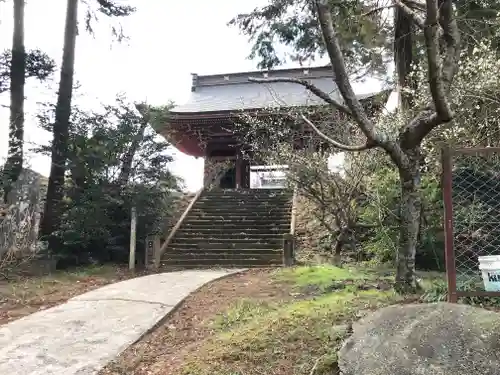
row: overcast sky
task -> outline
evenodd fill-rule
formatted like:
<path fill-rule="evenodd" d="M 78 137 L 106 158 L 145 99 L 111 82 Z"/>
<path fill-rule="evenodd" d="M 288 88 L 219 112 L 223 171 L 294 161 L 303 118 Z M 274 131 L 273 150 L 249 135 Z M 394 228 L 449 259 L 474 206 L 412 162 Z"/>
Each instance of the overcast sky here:
<path fill-rule="evenodd" d="M 76 78 L 82 87 L 76 99 L 79 104 L 93 106 L 100 102 L 111 103 L 118 92 L 124 92 L 130 100 L 145 101 L 154 105 L 166 104 L 170 99 L 180 104 L 188 100 L 191 84 L 191 73 L 208 74 L 254 70 L 257 64 L 246 59 L 251 47 L 244 36 L 239 35 L 238 30 L 226 26 L 227 21 L 236 14 L 247 11 L 267 2 L 266 0 L 210 0 L 173 1 L 143 0 L 133 2 L 138 5 L 137 13 L 122 22 L 125 32 L 131 38 L 127 43 L 115 44 L 104 19 L 93 37 L 81 31 L 77 41 L 76 68 Z M 45 1 L 27 0 L 26 11 L 26 48 L 40 48 L 61 64 L 65 9 L 66 0 L 50 0 L 50 8 Z M 45 85 L 29 84 L 26 90 L 26 141 L 28 145 L 47 142 L 52 135 L 39 129 L 34 118 L 38 102 L 52 100 L 59 76 L 55 75 L 53 81 Z M 172 171 L 185 179 L 189 190 L 196 190 L 201 186 L 203 162 L 175 151 Z M 0 4 L 0 41 L 2 49 L 10 48 L 12 32 L 12 1 Z M 0 114 L 0 157 L 6 157 L 8 140 L 8 110 L 2 107 Z M 42 156 L 30 155 L 29 163 L 34 170 L 48 176 L 50 169 L 50 160 Z M 1 104 L 8 104 L 8 93 L 0 99 Z M 372 90 L 365 86 L 367 92 Z"/>

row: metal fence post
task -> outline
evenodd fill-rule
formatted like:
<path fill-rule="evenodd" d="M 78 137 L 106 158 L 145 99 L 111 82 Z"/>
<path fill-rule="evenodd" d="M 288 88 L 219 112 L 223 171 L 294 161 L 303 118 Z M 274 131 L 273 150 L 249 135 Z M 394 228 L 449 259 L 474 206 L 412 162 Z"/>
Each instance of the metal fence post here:
<path fill-rule="evenodd" d="M 449 146 L 445 146 L 442 150 L 442 189 L 444 205 L 444 225 L 443 225 L 445 233 L 445 252 L 446 270 L 448 290 L 448 302 L 457 303 L 456 270 L 456 266 L 453 239 L 453 211 L 452 188 L 452 164 L 453 154 L 452 150 Z"/>

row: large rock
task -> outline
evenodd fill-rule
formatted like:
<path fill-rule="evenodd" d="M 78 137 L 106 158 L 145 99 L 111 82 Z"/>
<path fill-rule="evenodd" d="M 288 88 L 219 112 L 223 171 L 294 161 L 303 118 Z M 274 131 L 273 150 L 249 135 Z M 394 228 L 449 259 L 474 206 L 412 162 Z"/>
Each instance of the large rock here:
<path fill-rule="evenodd" d="M 339 353 L 339 366 L 343 375 L 492 375 L 500 374 L 500 314 L 482 309 L 458 304 L 438 303 L 436 304 L 396 305 L 382 309 L 361 320 L 353 326 L 353 334 L 344 344 Z"/>

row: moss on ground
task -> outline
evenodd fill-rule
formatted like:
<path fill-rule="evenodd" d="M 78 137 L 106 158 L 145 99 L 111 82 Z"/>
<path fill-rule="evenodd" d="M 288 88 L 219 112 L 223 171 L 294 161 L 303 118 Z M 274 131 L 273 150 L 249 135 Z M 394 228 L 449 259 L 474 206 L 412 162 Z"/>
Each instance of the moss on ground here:
<path fill-rule="evenodd" d="M 367 273 L 353 268 L 341 268 L 329 265 L 325 265 L 323 266 L 306 266 L 286 269 L 278 271 L 275 275 L 276 279 L 292 283 L 299 288 L 315 287 L 323 291 L 329 290 L 333 284 L 340 281 L 353 280 L 367 280 L 372 277 Z"/>
<path fill-rule="evenodd" d="M 374 280 L 374 275 L 359 269 L 347 269 L 330 266 L 317 266 L 278 270 L 273 276 L 276 281 L 290 283 L 300 290 L 316 289 L 324 293 L 287 301 L 268 302 L 264 303 L 248 299 L 237 301 L 231 308 L 208 323 L 214 330 L 214 334 L 203 342 L 199 350 L 188 354 L 180 373 L 194 375 L 242 375 L 265 374 L 288 374 L 292 375 L 309 374 L 316 364 L 315 375 L 331 373 L 335 367 L 338 348 L 348 334 L 348 325 L 369 311 L 401 301 L 391 290 L 382 291 L 377 289 L 363 290 L 351 287 L 329 292 L 331 285 L 345 280 L 362 282 Z"/>

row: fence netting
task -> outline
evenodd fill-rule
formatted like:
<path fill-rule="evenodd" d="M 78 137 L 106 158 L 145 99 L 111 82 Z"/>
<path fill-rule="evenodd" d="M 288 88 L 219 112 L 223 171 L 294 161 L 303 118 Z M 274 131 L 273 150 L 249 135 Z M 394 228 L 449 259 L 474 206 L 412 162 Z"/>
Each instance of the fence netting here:
<path fill-rule="evenodd" d="M 485 291 L 484 285 L 479 265 L 479 257 L 496 255 L 500 255 L 500 153 L 494 150 L 470 150 L 453 152 L 451 168 L 452 187 L 451 191 L 453 211 L 453 245 L 456 273 L 456 286 L 457 292 L 470 291 Z"/>

